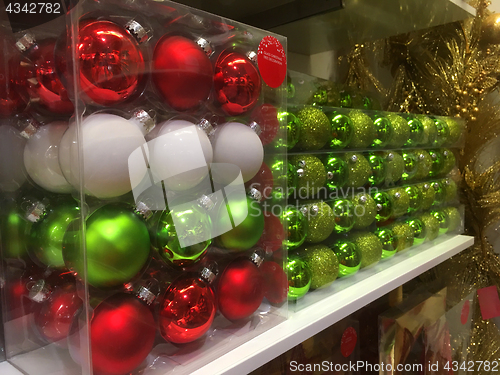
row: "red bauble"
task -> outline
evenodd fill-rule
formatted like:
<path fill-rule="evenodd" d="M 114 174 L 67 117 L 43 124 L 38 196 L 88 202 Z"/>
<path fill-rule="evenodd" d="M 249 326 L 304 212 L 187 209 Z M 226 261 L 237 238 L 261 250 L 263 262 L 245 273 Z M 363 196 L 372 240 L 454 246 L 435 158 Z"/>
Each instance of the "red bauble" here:
<path fill-rule="evenodd" d="M 273 105 L 267 104 L 263 104 L 256 107 L 252 112 L 251 117 L 253 121 L 257 122 L 261 129 L 261 132 L 259 136 L 263 144 L 266 145 L 272 142 L 276 136 L 278 132 L 280 125 L 278 118 L 278 113 L 277 109 Z"/>
<path fill-rule="evenodd" d="M 263 162 L 259 170 L 254 177 L 244 184 L 249 188 L 255 188 L 261 193 L 263 198 L 266 199 L 271 197 L 273 187 L 274 183 L 273 175 L 271 171 L 267 165 Z"/>
<path fill-rule="evenodd" d="M 246 258 L 242 257 L 236 259 L 229 264 L 224 271 L 219 280 L 217 298 L 218 296 L 218 305 L 221 313 L 229 320 L 236 320 L 245 318 L 251 316 L 258 308 L 263 300 L 264 294 L 263 276 L 255 264 Z"/>
<path fill-rule="evenodd" d="M 264 279 L 264 283 L 265 295 L 266 299 L 273 304 L 280 304 L 284 302 L 287 298 L 288 292 L 288 279 L 286 274 L 281 266 L 275 262 L 269 261 L 262 264 L 260 268 L 259 268 L 262 274 Z"/>
<path fill-rule="evenodd" d="M 117 375 L 128 374 L 141 364 L 153 347 L 155 336 L 155 321 L 152 313 L 149 308 L 133 295 L 120 293 L 106 299 L 98 305 L 94 311 L 91 321 L 91 339 L 93 371 L 98 374 Z"/>
<path fill-rule="evenodd" d="M 217 99 L 221 105 L 222 109 L 229 115 L 234 116 L 244 114 L 256 104 L 259 98 L 261 90 L 261 79 L 257 69 L 248 58 L 238 52 L 224 51 L 218 58 L 215 65 L 214 86 Z"/>
<path fill-rule="evenodd" d="M 211 63 L 207 55 L 196 43 L 182 36 L 173 36 L 165 35 L 158 42 L 155 48 L 153 58 L 153 81 L 159 93 L 168 105 L 174 109 L 180 111 L 188 110 L 196 107 L 208 98 L 213 84 L 213 71 Z"/>
<path fill-rule="evenodd" d="M 81 87 L 90 100 L 99 105 L 110 106 L 125 101 L 134 95 L 140 88 L 143 80 L 145 69 L 145 62 L 138 41 L 127 31 L 121 26 L 113 22 L 105 20 L 87 20 L 80 25 L 79 32 L 79 40 L 77 46 L 80 68 L 79 75 Z"/>
<path fill-rule="evenodd" d="M 264 230 L 262 235 L 257 244 L 267 252 L 265 253 L 274 252 L 280 249 L 285 238 L 285 234 L 283 226 L 281 220 L 277 216 L 267 211 L 264 215 Z"/>
<path fill-rule="evenodd" d="M 182 276 L 173 282 L 169 287 L 160 303 L 159 322 L 160 332 L 165 340 L 178 344 L 188 343 L 197 339 L 207 332 L 211 325 L 215 316 L 216 310 L 216 304 L 215 297 L 210 285 L 198 277 L 194 276 Z"/>

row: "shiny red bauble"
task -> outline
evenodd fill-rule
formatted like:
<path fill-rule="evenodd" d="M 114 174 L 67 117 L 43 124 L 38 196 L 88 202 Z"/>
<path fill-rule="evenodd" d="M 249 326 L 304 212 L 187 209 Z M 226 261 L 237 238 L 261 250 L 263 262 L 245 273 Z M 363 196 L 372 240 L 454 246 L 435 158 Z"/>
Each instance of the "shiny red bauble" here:
<path fill-rule="evenodd" d="M 280 125 L 278 118 L 278 113 L 277 108 L 270 104 L 263 104 L 258 106 L 252 111 L 251 116 L 252 120 L 258 123 L 260 127 L 261 131 L 259 137 L 264 145 L 271 143 L 275 138 L 278 132 Z"/>
<path fill-rule="evenodd" d="M 266 212 L 264 215 L 264 231 L 257 244 L 260 247 L 268 253 L 270 252 L 274 252 L 282 248 L 282 245 L 285 238 L 285 234 L 283 225 L 279 217 L 276 216 L 270 212 Z"/>
<path fill-rule="evenodd" d="M 155 321 L 151 310 L 135 296 L 128 294 L 121 293 L 110 297 L 101 302 L 95 309 L 92 317 L 90 330 L 92 353 L 92 362 L 94 373 L 110 375 L 120 375 L 127 374 L 139 366 L 147 356 L 153 347 L 155 336 Z"/>
<path fill-rule="evenodd" d="M 139 90 L 143 81 L 145 70 L 144 58 L 137 40 L 123 27 L 113 22 L 105 20 L 86 20 L 79 26 L 79 39 L 76 48 L 78 52 L 80 86 L 88 98 L 95 103 L 104 106 L 111 106 L 127 100 Z"/>
<path fill-rule="evenodd" d="M 153 71 L 152 80 L 159 94 L 169 106 L 176 110 L 181 111 L 189 110 L 198 106 L 208 98 L 213 85 L 213 69 L 210 61 L 206 53 L 193 41 L 181 36 L 169 35 L 164 35 L 157 43 L 154 51 L 153 60 Z"/>
<path fill-rule="evenodd" d="M 223 51 L 216 61 L 214 75 L 214 87 L 217 99 L 225 113 L 232 116 L 242 115 L 252 108 L 257 102 L 259 98 L 261 90 L 261 78 L 257 69 L 247 57 L 237 52 L 227 51 Z"/>
<path fill-rule="evenodd" d="M 216 310 L 216 302 L 214 294 L 209 284 L 203 280 L 196 276 L 181 276 L 170 285 L 160 303 L 159 324 L 160 332 L 164 339 L 173 343 L 180 344 L 191 342 L 197 339 L 207 332 L 211 325 L 215 316 Z"/>
<path fill-rule="evenodd" d="M 264 287 L 265 291 L 264 293 L 267 300 L 273 304 L 280 304 L 286 301 L 288 293 L 288 280 L 287 276 L 282 267 L 277 263 L 272 261 L 268 261 L 263 263 L 259 268 L 264 278 Z"/>
<path fill-rule="evenodd" d="M 219 310 L 228 320 L 236 320 L 246 318 L 252 315 L 258 308 L 263 300 L 264 294 L 263 276 L 255 264 L 246 258 L 240 257 L 231 262 L 225 269 L 219 280 L 217 293 Z"/>

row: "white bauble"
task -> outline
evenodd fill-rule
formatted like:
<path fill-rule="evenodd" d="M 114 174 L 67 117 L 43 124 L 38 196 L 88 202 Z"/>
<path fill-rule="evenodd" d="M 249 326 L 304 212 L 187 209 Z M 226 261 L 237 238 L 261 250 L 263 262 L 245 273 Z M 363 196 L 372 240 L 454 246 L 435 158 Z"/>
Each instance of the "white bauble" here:
<path fill-rule="evenodd" d="M 8 124 L 4 123 L 0 125 L 0 191 L 5 192 L 13 192 L 17 190 L 23 185 L 26 180 L 26 172 L 23 159 L 23 151 L 26 143 L 26 139 L 20 135 L 20 132 Z"/>
<path fill-rule="evenodd" d="M 36 184 L 48 191 L 56 193 L 70 193 L 73 187 L 68 183 L 61 170 L 59 162 L 59 144 L 64 133 L 68 128 L 68 123 L 63 121 L 57 121 L 43 126 L 28 140 L 24 149 L 24 163 L 27 173 Z"/>
<path fill-rule="evenodd" d="M 249 126 L 236 122 L 229 122 L 218 127 L 215 134 L 213 146 L 214 152 L 213 163 L 227 163 L 236 165 L 240 168 L 244 182 L 248 181 L 256 175 L 262 165 L 264 154 L 263 146 L 259 137 Z"/>

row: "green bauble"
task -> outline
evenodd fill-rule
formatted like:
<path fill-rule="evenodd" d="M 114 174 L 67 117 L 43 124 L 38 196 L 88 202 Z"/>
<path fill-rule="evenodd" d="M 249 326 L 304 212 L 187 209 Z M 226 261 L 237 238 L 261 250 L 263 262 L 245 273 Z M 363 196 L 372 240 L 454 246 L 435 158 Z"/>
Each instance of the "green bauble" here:
<path fill-rule="evenodd" d="M 420 120 L 418 120 L 414 115 L 406 114 L 403 115 L 406 119 L 410 128 L 410 135 L 408 140 L 405 144 L 405 146 L 410 147 L 415 147 L 423 144 L 424 136 L 424 127 Z"/>
<path fill-rule="evenodd" d="M 382 244 L 383 251 L 382 252 L 382 259 L 390 258 L 390 257 L 394 256 L 397 250 L 397 243 L 396 238 L 393 233 L 391 229 L 386 227 L 381 227 L 376 230 L 375 233 L 378 238 Z"/>
<path fill-rule="evenodd" d="M 308 232 L 306 238 L 306 242 L 311 243 L 318 243 L 323 241 L 328 238 L 334 229 L 335 225 L 335 219 L 334 214 L 330 206 L 324 202 L 318 202 L 312 203 L 306 205 L 305 215 L 308 221 Z"/>
<path fill-rule="evenodd" d="M 454 154 L 451 150 L 447 149 L 443 149 L 442 151 L 443 161 L 443 168 L 441 172 L 441 175 L 446 175 L 452 171 L 455 167 L 456 163 L 456 159 Z"/>
<path fill-rule="evenodd" d="M 288 81 L 287 84 L 287 98 L 290 99 L 294 98 L 296 91 L 294 84 L 290 81 Z"/>
<path fill-rule="evenodd" d="M 297 248 L 303 244 L 306 238 L 308 230 L 308 222 L 306 217 L 298 210 L 292 206 L 287 206 L 287 210 L 283 213 L 283 217 L 285 233 L 287 233 L 286 239 L 284 245 L 288 247 L 288 250 L 292 250 Z"/>
<path fill-rule="evenodd" d="M 375 234 L 368 232 L 359 232 L 350 236 L 349 240 L 355 243 L 361 253 L 361 268 L 369 266 L 376 263 L 381 260 L 383 249 L 382 244 L 379 239 Z"/>
<path fill-rule="evenodd" d="M 417 156 L 414 152 L 410 151 L 403 151 L 402 155 L 404 162 L 404 172 L 402 177 L 403 181 L 410 181 L 413 179 L 417 172 L 418 166 L 418 161 Z"/>
<path fill-rule="evenodd" d="M 377 214 L 377 206 L 373 198 L 368 194 L 361 193 L 355 196 L 352 201 L 354 207 L 355 223 L 352 229 L 364 229 L 368 227 L 375 221 Z"/>
<path fill-rule="evenodd" d="M 405 222 L 409 225 L 413 232 L 414 236 L 414 244 L 417 245 L 421 244 L 425 239 L 426 237 L 426 229 L 423 223 L 420 219 L 416 218 L 411 218 Z"/>
<path fill-rule="evenodd" d="M 410 205 L 410 198 L 404 187 L 399 188 L 395 188 L 388 191 L 388 194 L 392 203 L 393 210 L 392 213 L 392 217 L 396 218 L 400 217 L 404 215 L 408 212 Z"/>
<path fill-rule="evenodd" d="M 352 98 L 350 92 L 343 90 L 345 91 L 340 91 L 339 95 L 340 97 L 339 101 L 340 107 L 345 108 L 351 108 L 353 107 Z"/>
<path fill-rule="evenodd" d="M 407 223 L 402 222 L 391 225 L 391 229 L 396 241 L 396 248 L 397 252 L 401 251 L 410 247 L 413 246 L 414 240 L 414 233 L 411 227 Z"/>
<path fill-rule="evenodd" d="M 85 243 L 86 241 L 87 282 L 95 288 L 105 288 L 116 287 L 128 282 L 141 271 L 149 258 L 150 244 L 150 238 L 147 227 L 142 218 L 137 215 L 129 205 L 121 203 L 112 203 L 101 207 L 92 213 L 86 220 Z M 81 220 L 76 220 L 68 227 L 63 242 L 63 256 L 67 267 L 83 277 L 84 273 L 85 259 L 81 245 Z"/>
<path fill-rule="evenodd" d="M 341 188 L 345 186 L 347 182 L 349 174 L 349 169 L 347 163 L 340 157 L 332 154 L 327 157 L 325 162 L 326 180 L 326 186 L 333 190 Z"/>
<path fill-rule="evenodd" d="M 353 227 L 355 223 L 356 218 L 355 217 L 353 204 L 349 200 L 345 199 L 340 199 L 332 202 L 332 209 L 334 217 L 334 231 L 337 233 L 346 233 L 350 231 Z"/>
<path fill-rule="evenodd" d="M 381 185 L 385 181 L 386 173 L 386 160 L 382 157 L 371 153 L 368 157 L 368 161 L 370 165 L 371 171 L 371 177 L 369 177 L 369 181 L 370 185 L 374 186 Z"/>
<path fill-rule="evenodd" d="M 336 112 L 331 112 L 328 116 L 330 122 L 331 140 L 329 146 L 333 149 L 342 149 L 348 146 L 353 138 L 354 130 L 353 125 L 351 119 L 347 116 L 343 114 Z"/>
<path fill-rule="evenodd" d="M 297 116 L 290 112 L 284 112 L 279 113 L 278 118 L 281 121 L 286 121 L 287 126 L 286 129 L 286 134 L 287 138 L 286 145 L 289 150 L 295 147 L 298 142 L 300 138 L 301 122 Z"/>
<path fill-rule="evenodd" d="M 351 275 L 356 273 L 359 269 L 361 265 L 361 261 L 362 257 L 361 252 L 355 244 L 351 241 L 339 240 L 333 244 L 332 249 L 336 255 L 339 262 L 339 277 L 343 277 Z"/>
<path fill-rule="evenodd" d="M 419 119 L 423 126 L 423 130 L 424 136 L 423 135 L 422 145 L 431 147 L 435 145 L 437 137 L 437 127 L 434 121 L 429 117 L 425 115 L 418 115 L 417 118 Z"/>
<path fill-rule="evenodd" d="M 443 181 L 439 180 L 441 181 L 436 181 L 431 183 L 431 187 L 434 188 L 435 192 L 435 198 L 433 206 L 434 205 L 435 206 L 443 204 L 445 200 L 445 189 Z"/>
<path fill-rule="evenodd" d="M 162 258 L 168 263 L 182 267 L 188 267 L 199 261 L 206 253 L 208 248 L 212 241 L 212 225 L 210 217 L 208 213 L 198 205 L 183 205 L 182 209 L 176 208 L 172 210 L 156 211 L 151 219 L 150 234 L 153 247 L 157 250 Z"/>
<path fill-rule="evenodd" d="M 388 193 L 382 191 L 378 191 L 373 193 L 372 197 L 375 202 L 377 210 L 376 219 L 379 222 L 383 222 L 389 219 L 393 213 L 393 203 Z"/>
<path fill-rule="evenodd" d="M 443 209 L 444 214 L 448 217 L 448 228 L 447 232 L 452 232 L 456 231 L 460 228 L 462 219 L 459 210 L 455 207 L 447 207 Z"/>
<path fill-rule="evenodd" d="M 328 97 L 326 89 L 322 88 L 320 88 L 313 93 L 312 100 L 312 105 L 317 106 L 323 106 L 327 104 Z"/>
<path fill-rule="evenodd" d="M 74 221 L 80 218 L 81 212 L 79 205 L 76 201 L 68 199 L 57 203 L 48 205 L 44 210 L 43 214 L 39 217 L 38 221 L 34 222 L 30 234 L 30 250 L 39 262 L 48 267 L 61 268 L 65 267 L 63 256 L 63 241 L 65 233 L 69 225 Z"/>
<path fill-rule="evenodd" d="M 436 218 L 438 220 L 439 224 L 439 234 L 443 234 L 447 232 L 449 225 L 449 219 L 447 215 L 445 214 L 443 210 L 435 210 L 430 212 L 430 214 Z"/>
<path fill-rule="evenodd" d="M 349 173 L 348 180 L 346 186 L 356 187 L 360 187 L 365 185 L 369 180 L 371 176 L 372 172 L 370 164 L 364 156 L 360 153 L 349 152 L 344 155 L 344 159 L 349 167 Z"/>
<path fill-rule="evenodd" d="M 441 151 L 442 150 L 436 149 L 438 150 L 430 150 L 428 151 L 432 161 L 431 169 L 429 173 L 430 178 L 431 177 L 435 177 L 441 175 L 443 171 L 444 165 L 444 157 Z"/>
<path fill-rule="evenodd" d="M 383 148 L 387 146 L 392 139 L 393 135 L 393 129 L 392 125 L 390 121 L 387 117 L 379 115 L 373 115 L 372 117 L 373 123 L 376 129 L 376 136 L 372 142 L 370 147 L 377 148 Z"/>
<path fill-rule="evenodd" d="M 443 145 L 448 142 L 449 136 L 449 131 L 448 126 L 445 121 L 444 121 L 440 118 L 435 117 L 433 118 L 432 118 L 436 126 L 437 132 L 436 140 L 434 146 L 439 147 Z"/>
<path fill-rule="evenodd" d="M 286 265 L 286 269 L 288 280 L 288 300 L 296 300 L 304 296 L 309 290 L 311 286 L 312 279 L 312 275 L 310 270 L 306 262 L 302 260 L 299 256 L 293 254 L 288 256 L 288 259 Z"/>
<path fill-rule="evenodd" d="M 311 271 L 312 276 L 311 285 L 311 289 L 317 289 L 333 282 L 337 278 L 339 271 L 339 261 L 333 251 L 326 246 L 321 244 L 319 245 L 308 246 L 303 249 L 304 260 Z"/>
<path fill-rule="evenodd" d="M 297 116 L 301 122 L 300 138 L 297 144 L 297 148 L 304 150 L 317 150 L 322 148 L 330 140 L 330 125 L 328 117 L 319 109 L 314 107 L 305 107 L 297 113 Z"/>
<path fill-rule="evenodd" d="M 399 148 L 403 146 L 408 140 L 410 135 L 410 128 L 407 121 L 399 115 L 394 113 L 389 113 L 385 116 L 391 121 L 393 129 L 393 136 L 389 143 L 388 142 L 388 147 L 393 148 Z"/>
<path fill-rule="evenodd" d="M 388 152 L 385 154 L 386 164 L 386 184 L 389 185 L 396 183 L 402 178 L 404 172 L 405 164 L 404 160 L 401 154 L 397 152 Z"/>
<path fill-rule="evenodd" d="M 445 179 L 443 183 L 444 189 L 444 203 L 450 204 L 456 202 L 458 199 L 458 187 L 456 183 L 456 182 L 451 179 Z"/>
<path fill-rule="evenodd" d="M 351 118 L 354 130 L 353 138 L 352 139 L 350 145 L 351 148 L 355 148 L 364 149 L 370 146 L 376 137 L 377 135 L 377 129 L 374 124 L 372 119 L 368 115 L 363 112 L 359 110 L 354 110 L 349 112 L 349 117 Z"/>
<path fill-rule="evenodd" d="M 430 209 L 434 202 L 435 196 L 435 191 L 429 183 L 422 183 L 416 185 L 417 187 L 420 191 L 421 199 L 422 199 L 420 209 L 424 211 L 426 211 Z"/>
<path fill-rule="evenodd" d="M 427 241 L 431 241 L 435 239 L 439 234 L 440 224 L 437 218 L 432 215 L 433 214 L 427 213 L 419 216 L 419 218 L 422 222 L 423 223 L 425 228 L 426 234 L 425 240 Z"/>
<path fill-rule="evenodd" d="M 1 213 L 0 226 L 2 253 L 3 258 L 8 259 L 24 258 L 26 256 L 28 247 L 28 234 L 32 224 L 21 215 L 17 209 L 14 206 L 7 209 Z"/>
<path fill-rule="evenodd" d="M 428 178 L 433 162 L 432 158 L 426 150 L 422 150 L 414 150 L 414 152 L 417 157 L 417 169 L 413 179 L 420 180 Z"/>
<path fill-rule="evenodd" d="M 405 188 L 406 193 L 408 194 L 409 199 L 409 203 L 408 214 L 412 214 L 421 209 L 422 199 L 421 193 L 419 188 L 418 187 L 414 185 L 410 185 Z"/>
<path fill-rule="evenodd" d="M 324 166 L 320 159 L 312 155 L 294 155 L 289 158 L 289 163 L 293 166 L 292 171 L 295 171 L 288 178 L 297 181 L 296 186 L 297 193 L 303 198 L 311 197 L 318 193 L 320 189 L 325 186 L 326 178 L 326 171 Z"/>
<path fill-rule="evenodd" d="M 244 197 L 236 196 L 230 201 L 232 205 L 221 205 L 218 217 L 218 222 L 214 224 L 219 228 L 234 228 L 218 236 L 218 244 L 223 247 L 235 251 L 242 251 L 247 250 L 256 245 L 263 233 L 264 227 L 264 218 L 263 211 L 258 202 L 249 197 Z M 227 212 L 231 213 L 230 217 Z"/>
<path fill-rule="evenodd" d="M 448 127 L 449 132 L 449 136 L 447 142 L 445 142 L 449 145 L 454 145 L 458 142 L 459 142 L 462 136 L 463 130 L 464 132 L 464 121 L 456 118 L 449 117 L 445 117 L 444 120 L 446 123 Z"/>

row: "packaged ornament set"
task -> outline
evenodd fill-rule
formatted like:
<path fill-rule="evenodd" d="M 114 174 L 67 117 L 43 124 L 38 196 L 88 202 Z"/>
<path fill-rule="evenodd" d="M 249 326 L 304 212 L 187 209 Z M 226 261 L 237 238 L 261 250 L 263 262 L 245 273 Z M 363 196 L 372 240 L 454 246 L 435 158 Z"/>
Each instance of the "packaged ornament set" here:
<path fill-rule="evenodd" d="M 279 210 L 285 206 L 286 174 L 286 122 L 279 114 L 286 111 L 286 38 L 168 1 L 140 1 L 123 2 L 111 1 L 79 1 L 66 15 L 39 26 L 13 33 L 6 24 L 2 30 L 3 55 L 0 97 L 0 148 L 4 157 L 0 166 L 2 270 L 4 299 L 3 312 L 7 360 L 27 373 L 164 374 L 172 370 L 187 374 L 285 319 L 287 308 L 287 291 L 285 231 Z"/>

